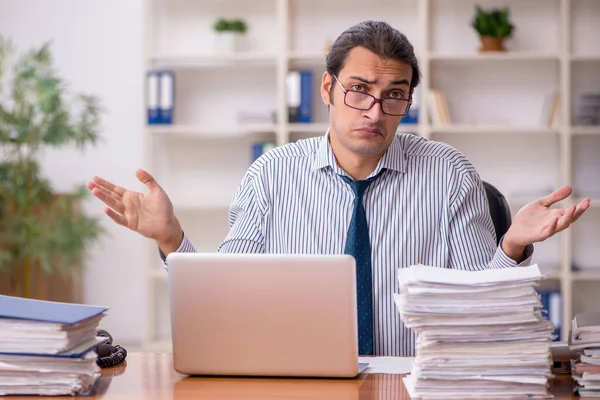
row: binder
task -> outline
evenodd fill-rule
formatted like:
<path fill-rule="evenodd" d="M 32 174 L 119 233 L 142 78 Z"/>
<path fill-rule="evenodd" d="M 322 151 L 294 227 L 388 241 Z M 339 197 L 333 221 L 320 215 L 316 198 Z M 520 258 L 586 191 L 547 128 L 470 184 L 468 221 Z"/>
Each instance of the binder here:
<path fill-rule="evenodd" d="M 313 105 L 312 107 L 313 101 L 312 97 L 313 93 L 313 75 L 312 71 L 308 70 L 301 70 L 300 73 L 300 102 L 298 120 L 299 123 L 312 123 Z"/>
<path fill-rule="evenodd" d="M 162 124 L 173 124 L 174 92 L 174 74 L 170 71 L 161 71 L 159 74 L 160 87 L 159 85 L 159 122 Z"/>
<path fill-rule="evenodd" d="M 73 325 L 84 321 L 93 317 L 98 316 L 108 310 L 107 307 L 57 302 L 9 296 L 5 295 L 0 295 L 0 318 L 7 318 L 36 321 L 45 322 L 51 322 L 59 324 Z"/>
<path fill-rule="evenodd" d="M 9 395 L 86 396 L 95 394 L 100 376 L 100 369 L 97 363 L 96 346 L 109 340 L 107 337 L 100 337 L 96 335 L 98 323 L 108 309 L 107 307 L 67 303 L 0 295 L 0 363 L 2 367 L 4 380 L 0 380 L 0 396 Z M 13 377 L 18 381 L 17 385 L 9 383 L 6 377 Z"/>
<path fill-rule="evenodd" d="M 289 71 L 286 78 L 286 102 L 287 104 L 289 117 L 288 118 L 288 122 L 293 123 L 297 123 L 299 116 L 299 111 L 301 100 L 301 96 L 300 85 L 301 79 L 299 71 Z"/>
<path fill-rule="evenodd" d="M 159 76 L 158 72 L 154 71 L 149 71 L 146 76 L 146 95 L 147 117 L 147 124 L 155 124 L 159 123 Z"/>

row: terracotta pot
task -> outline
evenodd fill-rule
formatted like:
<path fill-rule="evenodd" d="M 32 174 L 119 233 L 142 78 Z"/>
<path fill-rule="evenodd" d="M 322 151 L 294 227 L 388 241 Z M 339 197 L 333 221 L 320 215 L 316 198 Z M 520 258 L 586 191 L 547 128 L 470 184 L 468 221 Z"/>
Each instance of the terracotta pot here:
<path fill-rule="evenodd" d="M 504 39 L 495 37 L 485 36 L 481 36 L 480 38 L 482 46 L 480 51 L 484 52 L 495 51 L 505 51 L 504 44 Z"/>

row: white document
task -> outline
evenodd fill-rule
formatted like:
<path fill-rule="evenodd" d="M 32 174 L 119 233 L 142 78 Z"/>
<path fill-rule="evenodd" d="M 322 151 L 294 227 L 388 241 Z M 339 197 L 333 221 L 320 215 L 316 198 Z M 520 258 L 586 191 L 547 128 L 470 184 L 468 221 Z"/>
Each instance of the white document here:
<path fill-rule="evenodd" d="M 416 354 L 410 374 L 402 379 L 411 398 L 457 398 L 464 399 L 497 397 L 549 397 L 547 381 L 552 376 L 551 369 L 552 361 L 550 346 L 554 337 L 552 323 L 542 316 L 540 298 L 535 288 L 542 277 L 537 266 L 477 271 L 447 269 L 421 265 L 417 265 L 399 270 L 399 293 L 394 293 L 394 301 L 404 324 L 417 333 Z"/>
<path fill-rule="evenodd" d="M 392 357 L 384 356 L 382 357 L 359 357 L 359 363 L 368 363 L 369 367 L 363 372 L 366 373 L 399 374 L 406 374 L 411 372 L 414 358 L 406 357 Z"/>

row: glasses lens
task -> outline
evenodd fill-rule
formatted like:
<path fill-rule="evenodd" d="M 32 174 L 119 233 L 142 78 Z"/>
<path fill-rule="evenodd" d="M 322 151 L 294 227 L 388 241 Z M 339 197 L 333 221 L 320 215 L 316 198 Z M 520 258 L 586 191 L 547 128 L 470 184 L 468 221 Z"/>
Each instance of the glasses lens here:
<path fill-rule="evenodd" d="M 395 115 L 402 115 L 406 114 L 409 102 L 405 100 L 389 99 L 385 99 L 383 102 L 383 111 L 388 114 Z"/>
<path fill-rule="evenodd" d="M 356 108 L 365 110 L 370 108 L 373 102 L 373 98 L 367 94 L 354 91 L 347 91 L 345 101 L 348 106 Z"/>

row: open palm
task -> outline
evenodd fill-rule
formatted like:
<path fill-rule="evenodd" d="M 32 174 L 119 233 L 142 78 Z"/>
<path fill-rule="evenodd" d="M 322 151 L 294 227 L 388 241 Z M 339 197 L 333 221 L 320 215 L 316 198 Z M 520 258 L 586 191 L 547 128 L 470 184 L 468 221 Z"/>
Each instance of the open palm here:
<path fill-rule="evenodd" d="M 567 186 L 558 189 L 549 195 L 534 201 L 521 208 L 516 214 L 509 230 L 507 234 L 512 242 L 520 246 L 526 246 L 537 242 L 541 242 L 549 238 L 555 234 L 569 227 L 573 222 L 577 221 L 590 204 L 589 198 L 584 199 L 577 204 L 572 205 L 565 209 L 561 208 L 550 208 L 555 204 L 565 199 L 572 193 L 572 189 Z"/>
<path fill-rule="evenodd" d="M 86 184 L 92 193 L 107 206 L 104 211 L 113 221 L 134 231 L 148 238 L 153 239 L 160 243 L 169 240 L 174 229 L 178 224 L 174 215 L 173 205 L 166 193 L 148 172 L 140 169 L 136 173 L 137 178 L 148 187 L 149 193 L 145 194 L 120 187 L 99 177 L 94 177 Z"/>

